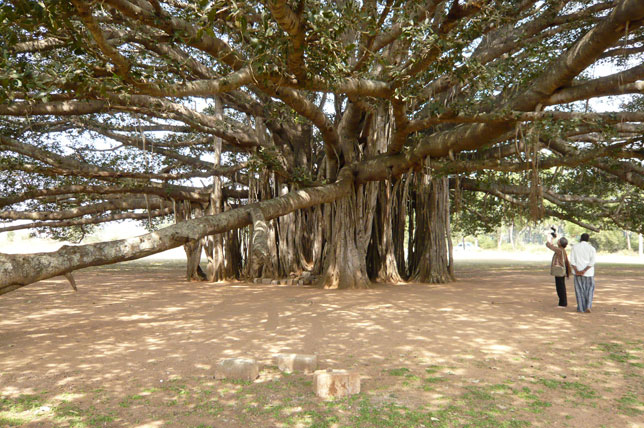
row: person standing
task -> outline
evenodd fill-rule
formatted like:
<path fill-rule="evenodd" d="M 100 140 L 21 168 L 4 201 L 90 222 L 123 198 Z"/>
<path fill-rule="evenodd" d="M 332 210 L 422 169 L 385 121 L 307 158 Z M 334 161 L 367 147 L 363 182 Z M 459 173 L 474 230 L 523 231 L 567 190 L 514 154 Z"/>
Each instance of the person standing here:
<path fill-rule="evenodd" d="M 594 275 L 594 269 L 596 254 L 596 250 L 589 242 L 589 234 L 583 233 L 580 238 L 580 243 L 573 246 L 571 253 L 570 261 L 574 274 L 574 282 L 577 305 L 577 311 L 589 313 L 591 312 L 592 305 L 595 286 Z"/>
<path fill-rule="evenodd" d="M 551 263 L 551 273 L 555 278 L 556 291 L 559 299 L 558 306 L 559 308 L 563 308 L 567 307 L 567 295 L 565 282 L 566 278 L 569 278 L 571 269 L 567 254 L 565 249 L 568 243 L 567 239 L 564 236 L 557 241 L 557 246 L 552 244 L 552 239 L 557 236 L 549 233 L 546 245 L 548 248 L 554 252 Z"/>

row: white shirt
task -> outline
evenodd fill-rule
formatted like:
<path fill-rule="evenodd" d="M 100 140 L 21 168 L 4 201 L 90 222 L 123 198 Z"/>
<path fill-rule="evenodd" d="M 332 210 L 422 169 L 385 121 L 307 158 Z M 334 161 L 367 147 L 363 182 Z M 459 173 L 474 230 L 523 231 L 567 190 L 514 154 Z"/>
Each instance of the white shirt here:
<path fill-rule="evenodd" d="M 596 249 L 587 242 L 583 241 L 573 246 L 571 253 L 570 260 L 571 265 L 575 266 L 578 270 L 582 270 L 589 266 L 591 267 L 585 272 L 583 276 L 588 277 L 594 276 L 594 269 L 596 253 Z"/>

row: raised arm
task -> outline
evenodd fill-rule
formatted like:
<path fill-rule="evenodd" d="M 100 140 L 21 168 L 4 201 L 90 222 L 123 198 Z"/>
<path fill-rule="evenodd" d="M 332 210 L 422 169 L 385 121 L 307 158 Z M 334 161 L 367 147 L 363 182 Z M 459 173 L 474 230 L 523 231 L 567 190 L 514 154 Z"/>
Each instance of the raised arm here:
<path fill-rule="evenodd" d="M 561 252 L 562 250 L 561 248 L 553 244 L 552 241 L 553 239 L 549 232 L 548 234 L 547 232 L 547 241 L 545 245 L 551 250 L 557 253 Z"/>

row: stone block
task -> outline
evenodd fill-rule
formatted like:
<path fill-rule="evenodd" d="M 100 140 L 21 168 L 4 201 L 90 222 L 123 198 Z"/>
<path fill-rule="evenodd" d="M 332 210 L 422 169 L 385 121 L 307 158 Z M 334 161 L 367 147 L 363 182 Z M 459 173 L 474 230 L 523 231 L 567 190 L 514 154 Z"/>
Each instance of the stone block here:
<path fill-rule="evenodd" d="M 316 395 L 324 399 L 331 399 L 360 393 L 360 375 L 356 372 L 344 370 L 319 370 L 314 373 L 314 391 Z"/>
<path fill-rule="evenodd" d="M 318 361 L 316 355 L 300 354 L 278 354 L 274 356 L 274 361 L 280 370 L 287 373 L 291 373 L 294 371 L 298 371 L 306 373 L 313 373 L 317 368 Z"/>
<path fill-rule="evenodd" d="M 254 381 L 259 375 L 259 366 L 255 359 L 251 358 L 231 358 L 227 359 L 224 359 L 218 362 L 215 368 L 215 379 L 229 379 L 249 381 Z"/>
<path fill-rule="evenodd" d="M 265 285 L 271 285 L 272 279 L 268 278 L 263 278 L 262 280 L 262 284 Z"/>

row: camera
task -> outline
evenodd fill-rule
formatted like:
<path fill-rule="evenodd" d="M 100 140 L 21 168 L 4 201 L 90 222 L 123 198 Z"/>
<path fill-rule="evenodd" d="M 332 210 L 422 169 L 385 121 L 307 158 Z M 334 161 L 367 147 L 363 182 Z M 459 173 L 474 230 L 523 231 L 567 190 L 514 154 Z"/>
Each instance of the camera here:
<path fill-rule="evenodd" d="M 553 238 L 556 238 L 557 236 L 555 227 L 550 227 L 551 233 L 550 233 Z"/>

